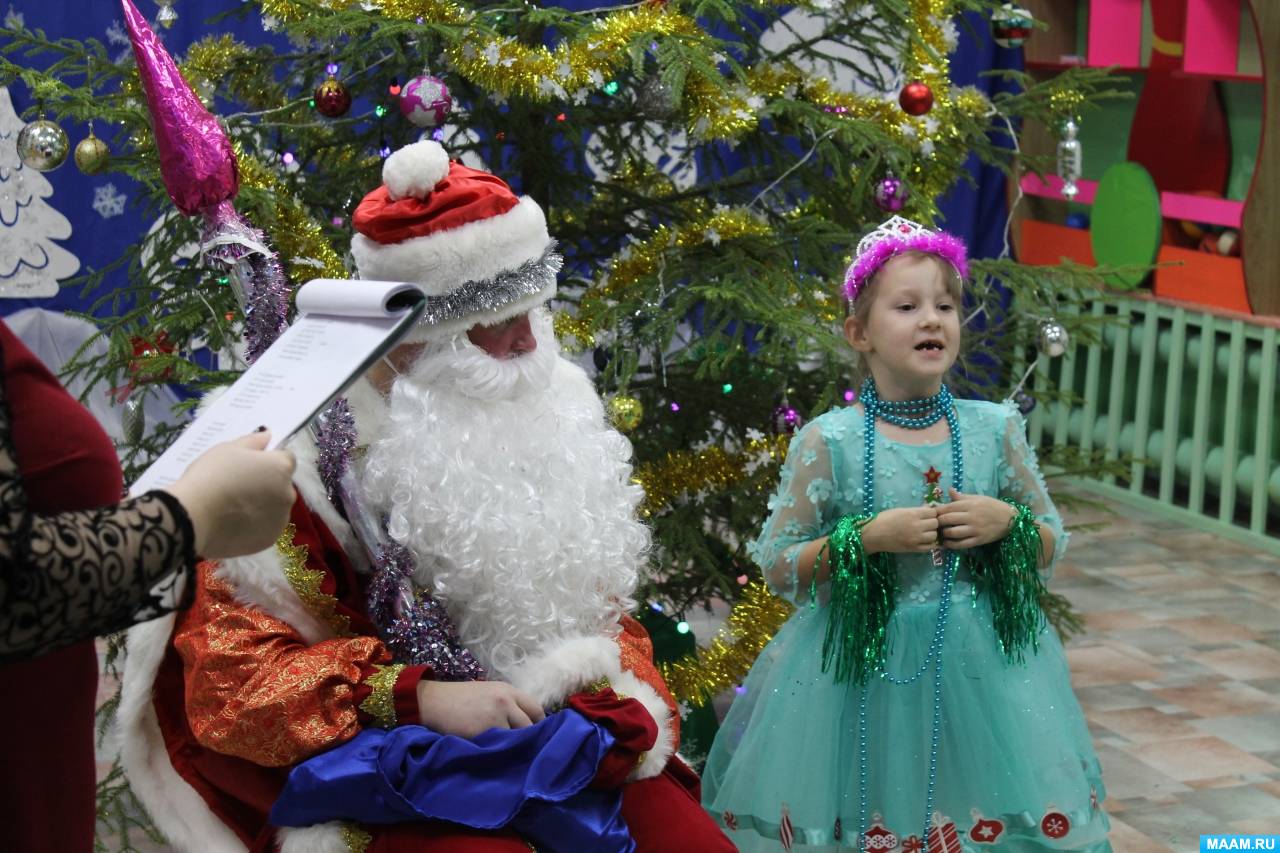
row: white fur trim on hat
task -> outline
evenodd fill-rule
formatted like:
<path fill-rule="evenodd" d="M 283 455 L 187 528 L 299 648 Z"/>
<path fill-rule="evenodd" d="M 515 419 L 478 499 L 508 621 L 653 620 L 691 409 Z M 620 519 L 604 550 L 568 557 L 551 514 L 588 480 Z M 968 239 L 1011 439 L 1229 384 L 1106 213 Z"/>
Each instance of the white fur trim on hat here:
<path fill-rule="evenodd" d="M 451 229 L 384 245 L 357 232 L 353 237 L 351 248 L 361 279 L 416 282 L 427 295 L 442 295 L 452 292 L 468 281 L 485 281 L 541 256 L 551 241 L 543 212 L 533 199 L 522 197 L 517 205 L 502 215 L 479 220 Z"/>
<path fill-rule="evenodd" d="M 382 172 L 382 179 L 388 190 L 389 197 L 393 201 L 408 197 L 424 199 L 433 191 L 437 184 L 447 176 L 450 166 L 448 155 L 440 144 L 433 140 L 424 140 L 406 146 L 392 153 L 385 161 Z"/>

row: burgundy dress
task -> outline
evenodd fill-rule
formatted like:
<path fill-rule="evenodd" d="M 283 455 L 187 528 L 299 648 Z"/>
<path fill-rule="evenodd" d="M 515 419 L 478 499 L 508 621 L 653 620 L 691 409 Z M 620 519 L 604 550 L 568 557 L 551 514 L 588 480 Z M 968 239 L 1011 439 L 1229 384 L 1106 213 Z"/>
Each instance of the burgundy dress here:
<path fill-rule="evenodd" d="M 4 850 L 75 852 L 92 850 L 95 818 L 94 712 L 99 664 L 92 639 L 169 610 L 195 564 L 191 525 L 176 498 L 157 492 L 122 502 L 123 478 L 112 443 L 89 412 L 68 394 L 24 344 L 0 321 L 0 662 L 8 696 L 0 705 L 0 735 L 5 764 L 0 780 L 0 826 L 4 827 Z"/>

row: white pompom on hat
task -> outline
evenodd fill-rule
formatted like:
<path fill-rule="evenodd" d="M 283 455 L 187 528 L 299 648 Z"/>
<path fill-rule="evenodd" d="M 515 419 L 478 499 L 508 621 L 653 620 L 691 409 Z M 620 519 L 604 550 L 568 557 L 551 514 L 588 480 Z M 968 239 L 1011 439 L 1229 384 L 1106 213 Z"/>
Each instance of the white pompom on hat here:
<path fill-rule="evenodd" d="M 404 147 L 392 153 L 385 161 L 382 171 L 383 182 L 387 189 L 389 198 L 393 201 L 409 197 L 424 199 L 448 175 L 450 166 L 449 158 L 441 145 L 433 141 L 425 141 Z"/>
<path fill-rule="evenodd" d="M 446 320 L 414 330 L 406 340 L 421 341 L 453 334 L 479 323 L 490 325 L 518 316 L 554 296 L 556 285 L 554 272 L 514 287 L 502 284 L 502 277 L 542 258 L 553 247 L 543 212 L 533 199 L 516 196 L 505 182 L 491 174 L 452 162 L 437 141 L 423 140 L 390 154 L 383 166 L 383 184 L 364 197 L 353 215 L 354 234 L 351 248 L 361 279 L 416 282 L 429 296 L 450 296 L 458 309 Z"/>

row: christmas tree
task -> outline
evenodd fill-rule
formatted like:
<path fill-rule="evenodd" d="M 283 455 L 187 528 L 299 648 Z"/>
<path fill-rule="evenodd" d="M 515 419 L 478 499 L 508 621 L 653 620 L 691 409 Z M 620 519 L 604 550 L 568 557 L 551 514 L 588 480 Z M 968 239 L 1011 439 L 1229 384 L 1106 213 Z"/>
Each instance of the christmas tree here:
<path fill-rule="evenodd" d="M 18 137 L 25 124 L 15 113 L 7 86 L 0 86 L 0 297 L 45 297 L 58 293 L 59 281 L 74 276 L 80 268 L 79 260 L 69 251 L 54 241 L 68 239 L 72 234 L 69 220 L 44 200 L 52 195 L 52 187 L 40 172 L 23 164 L 18 154 Z"/>
<path fill-rule="evenodd" d="M 994 0 L 880 0 L 788 6 L 715 0 L 656 0 L 616 7 L 580 9 L 446 0 L 264 0 L 233 4 L 179 60 L 188 85 L 223 121 L 236 149 L 241 187 L 234 206 L 266 236 L 293 287 L 311 278 L 348 276 L 349 215 L 391 151 L 428 133 L 460 160 L 492 170 L 541 203 L 567 260 L 555 309 L 562 345 L 594 365 L 615 422 L 632 440 L 657 548 L 643 598 L 676 613 L 756 588 L 746 545 L 758 529 L 790 435 L 804 420 L 852 398 L 837 283 L 860 236 L 890 213 L 937 224 L 939 197 L 961 179 L 970 156 L 1013 174 L 1019 169 L 1052 170 L 1051 163 L 1016 158 L 1015 129 L 1028 120 L 1056 128 L 1111 92 L 1104 72 L 1076 67 L 1048 80 L 1008 71 L 997 94 L 951 85 L 948 60 L 963 27 L 993 16 L 1019 38 L 1027 35 Z M 228 381 L 238 369 L 244 318 L 236 277 L 223 259 L 173 264 L 178 248 L 201 237 L 195 219 L 183 219 L 122 250 L 130 284 L 100 292 L 114 317 L 101 323 L 113 357 L 79 367 L 117 386 L 168 380 L 199 390 Z M 1057 317 L 1066 333 L 1090 341 L 1093 320 L 1071 310 L 1095 294 L 1099 271 L 1070 266 L 1030 268 L 1000 257 L 974 260 L 966 310 L 967 353 L 952 383 L 960 395 L 999 399 L 1011 394 L 1042 352 L 1036 344 L 1048 318 Z M 115 127 L 113 167 L 147 186 L 157 210 L 168 205 L 136 68 L 94 40 L 56 42 L 19 26 L 0 50 L 0 74 L 21 79 L 55 114 Z M 246 44 L 221 31 L 228 17 L 260 16 L 264 40 Z M 141 465 L 172 437 L 162 428 L 126 450 Z M 1046 465 L 1076 472 L 1096 463 L 1044 447 Z M 759 644 L 745 643 L 723 651 L 740 665 Z M 99 287 L 106 269 L 83 280 Z"/>

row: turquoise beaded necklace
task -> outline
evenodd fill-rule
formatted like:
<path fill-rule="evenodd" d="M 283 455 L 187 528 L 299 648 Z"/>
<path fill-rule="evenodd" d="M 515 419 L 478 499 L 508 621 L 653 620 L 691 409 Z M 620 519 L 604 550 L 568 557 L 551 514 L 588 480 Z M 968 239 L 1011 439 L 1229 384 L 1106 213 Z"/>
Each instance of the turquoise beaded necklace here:
<path fill-rule="evenodd" d="M 927 398 L 904 401 L 880 400 L 874 380 L 867 378 L 858 396 L 865 413 L 863 470 L 863 515 L 868 518 L 875 513 L 874 490 L 876 419 L 908 429 L 924 429 L 945 418 L 949 426 L 952 463 L 952 484 L 957 488 L 963 487 L 963 461 L 959 423 L 950 389 L 944 384 L 937 394 Z M 932 665 L 933 671 L 933 708 L 928 778 L 925 799 L 925 809 L 920 838 L 927 850 L 929 828 L 934 806 L 940 734 L 942 686 L 942 648 L 948 620 L 952 588 L 959 560 L 956 552 L 946 551 L 935 630 L 923 662 L 910 676 L 893 675 L 888 670 L 887 661 L 881 661 L 878 676 L 895 685 L 911 684 L 921 679 Z M 866 835 L 869 825 L 867 706 L 868 686 L 864 683 L 860 688 L 858 732 L 859 754 L 859 849 L 865 851 Z"/>

